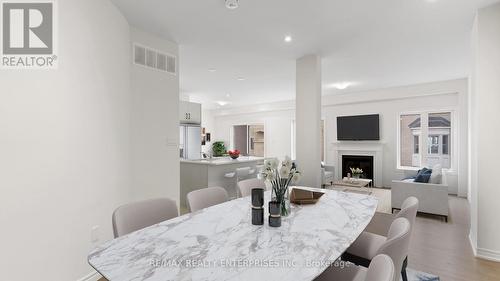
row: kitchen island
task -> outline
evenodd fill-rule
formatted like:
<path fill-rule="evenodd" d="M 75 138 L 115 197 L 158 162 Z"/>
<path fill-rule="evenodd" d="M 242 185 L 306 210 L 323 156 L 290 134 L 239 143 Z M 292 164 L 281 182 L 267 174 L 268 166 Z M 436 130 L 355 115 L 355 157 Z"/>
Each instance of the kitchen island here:
<path fill-rule="evenodd" d="M 255 171 L 254 178 L 258 172 L 258 168 L 255 167 L 263 164 L 264 159 L 263 157 L 241 156 L 239 158 L 234 160 L 229 157 L 224 157 L 207 159 L 193 160 L 187 160 L 181 159 L 180 166 L 180 202 L 181 212 L 187 211 L 186 196 L 191 191 L 209 187 L 217 186 L 224 187 L 227 191 L 230 198 L 236 198 L 236 185 L 237 179 L 235 174 L 233 178 L 229 178 L 224 175 L 235 173 L 237 168 L 248 167 Z"/>

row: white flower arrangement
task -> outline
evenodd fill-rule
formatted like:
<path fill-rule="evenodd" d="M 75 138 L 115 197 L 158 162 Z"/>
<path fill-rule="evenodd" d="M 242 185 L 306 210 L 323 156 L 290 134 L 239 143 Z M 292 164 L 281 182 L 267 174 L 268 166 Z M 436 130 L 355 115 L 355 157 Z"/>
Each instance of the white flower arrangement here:
<path fill-rule="evenodd" d="M 363 174 L 363 170 L 359 168 L 350 168 L 351 172 L 353 176 L 356 175 L 361 175 Z"/>
<path fill-rule="evenodd" d="M 287 215 L 288 211 L 283 203 L 284 199 L 285 199 L 288 192 L 288 186 L 292 183 L 297 183 L 300 179 L 301 175 L 296 166 L 291 159 L 287 156 L 281 163 L 276 159 L 265 160 L 263 171 L 259 174 L 260 178 L 266 181 L 266 185 L 270 185 L 272 188 L 273 200 L 277 201 L 282 203 L 282 215 Z"/>

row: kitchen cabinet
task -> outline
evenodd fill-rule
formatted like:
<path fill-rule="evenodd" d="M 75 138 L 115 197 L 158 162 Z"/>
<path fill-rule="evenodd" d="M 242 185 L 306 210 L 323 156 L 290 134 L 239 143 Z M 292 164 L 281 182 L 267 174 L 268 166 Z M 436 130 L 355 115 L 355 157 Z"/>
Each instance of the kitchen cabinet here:
<path fill-rule="evenodd" d="M 201 104 L 184 101 L 180 101 L 179 114 L 179 119 L 181 124 L 201 124 Z"/>

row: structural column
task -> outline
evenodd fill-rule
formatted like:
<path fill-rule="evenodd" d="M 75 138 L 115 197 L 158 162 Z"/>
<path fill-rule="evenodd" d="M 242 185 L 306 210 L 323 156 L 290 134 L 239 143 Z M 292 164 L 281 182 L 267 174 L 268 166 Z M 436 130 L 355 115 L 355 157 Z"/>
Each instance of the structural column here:
<path fill-rule="evenodd" d="M 321 187 L 321 148 L 320 135 L 321 113 L 321 58 L 317 55 L 309 55 L 298 59 L 296 63 L 296 149 L 297 163 L 303 175 L 300 185 L 315 187 Z"/>
<path fill-rule="evenodd" d="M 471 242 L 477 256 L 491 260 L 500 261 L 500 221 L 498 217 L 500 210 L 500 189 L 497 181 L 499 168 L 498 161 L 500 157 L 500 125 L 498 121 L 500 101 L 500 2 L 488 7 L 483 8 L 478 11 L 473 32 L 473 52 L 474 62 L 471 81 L 470 112 L 471 124 L 470 137 L 470 182 L 469 198 L 471 205 Z"/>

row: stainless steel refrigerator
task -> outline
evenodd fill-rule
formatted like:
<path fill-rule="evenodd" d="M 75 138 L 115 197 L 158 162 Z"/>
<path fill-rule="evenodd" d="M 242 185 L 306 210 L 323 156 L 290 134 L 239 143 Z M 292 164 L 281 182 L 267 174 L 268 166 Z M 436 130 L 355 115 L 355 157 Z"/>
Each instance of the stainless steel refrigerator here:
<path fill-rule="evenodd" d="M 197 125 L 190 125 L 186 124 L 184 125 L 180 125 L 180 157 L 186 159 L 201 159 L 201 126 Z"/>

